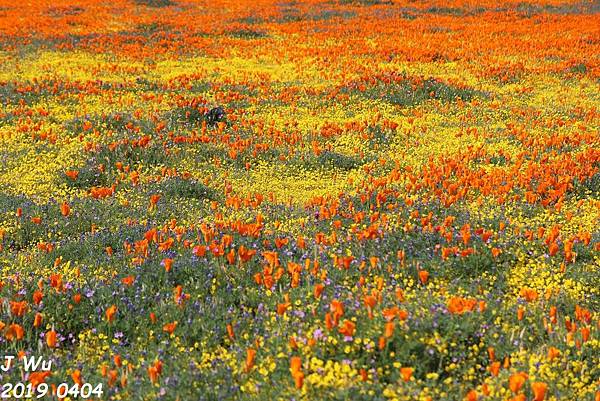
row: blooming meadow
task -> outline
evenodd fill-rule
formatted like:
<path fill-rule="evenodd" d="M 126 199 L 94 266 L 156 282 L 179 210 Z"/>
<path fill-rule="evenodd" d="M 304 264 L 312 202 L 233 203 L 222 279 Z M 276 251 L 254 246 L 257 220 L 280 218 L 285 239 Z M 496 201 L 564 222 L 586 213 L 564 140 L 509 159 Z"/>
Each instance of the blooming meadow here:
<path fill-rule="evenodd" d="M 49 387 L 44 399 L 82 399 L 83 393 L 60 394 L 58 384 L 102 386 L 91 398 L 107 400 L 585 400 L 600 401 L 600 7 L 597 1 L 325 0 L 289 1 L 101 0 L 0 1 L 0 354 L 52 360 L 51 370 L 30 372 L 15 367 L 0 371 L 0 381 Z"/>

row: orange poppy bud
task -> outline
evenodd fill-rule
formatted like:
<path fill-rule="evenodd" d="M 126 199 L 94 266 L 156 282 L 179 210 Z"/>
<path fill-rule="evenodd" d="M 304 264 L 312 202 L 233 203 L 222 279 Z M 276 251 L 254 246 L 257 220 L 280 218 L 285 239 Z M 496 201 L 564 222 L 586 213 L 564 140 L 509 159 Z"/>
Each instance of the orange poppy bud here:
<path fill-rule="evenodd" d="M 52 329 L 46 333 L 46 338 L 45 336 L 46 342 L 46 344 L 51 348 L 55 348 L 57 345 L 57 332 Z"/>
<path fill-rule="evenodd" d="M 523 307 L 519 307 L 517 311 L 517 317 L 520 322 L 523 318 L 525 313 L 525 309 Z"/>
<path fill-rule="evenodd" d="M 423 284 L 426 284 L 428 280 L 429 276 L 429 272 L 424 270 L 420 270 L 418 274 L 420 282 Z"/>
<path fill-rule="evenodd" d="M 390 338 L 393 334 L 395 329 L 395 325 L 393 321 L 392 321 L 385 323 L 385 328 L 384 335 L 386 338 Z"/>
<path fill-rule="evenodd" d="M 70 206 L 65 202 L 63 202 L 60 207 L 61 213 L 64 217 L 68 217 L 70 214 Z"/>
<path fill-rule="evenodd" d="M 82 377 L 81 379 L 81 374 L 80 370 L 75 370 L 71 373 L 71 377 L 73 381 L 73 382 L 80 386 L 83 384 Z"/>
<path fill-rule="evenodd" d="M 319 283 L 314 285 L 314 292 L 313 294 L 316 299 L 320 298 L 323 291 L 325 287 L 323 284 Z"/>
<path fill-rule="evenodd" d="M 378 346 L 379 350 L 383 350 L 385 347 L 387 342 L 385 337 L 384 336 L 380 336 L 378 342 Z"/>
<path fill-rule="evenodd" d="M 251 370 L 255 363 L 256 350 L 252 349 L 253 348 L 248 348 L 247 351 L 245 366 L 245 371 L 248 372 Z"/>
<path fill-rule="evenodd" d="M 496 362 L 498 361 L 494 362 L 489 366 L 489 370 L 492 375 L 496 377 L 499 373 L 501 365 L 500 362 Z"/>
<path fill-rule="evenodd" d="M 40 313 L 36 313 L 35 317 L 34 318 L 33 326 L 36 328 L 40 327 L 42 323 L 43 319 L 43 315 Z"/>
<path fill-rule="evenodd" d="M 164 267 L 166 272 L 169 272 L 172 268 L 173 263 L 173 259 L 169 258 L 165 258 L 164 260 L 163 258 L 163 265 Z"/>

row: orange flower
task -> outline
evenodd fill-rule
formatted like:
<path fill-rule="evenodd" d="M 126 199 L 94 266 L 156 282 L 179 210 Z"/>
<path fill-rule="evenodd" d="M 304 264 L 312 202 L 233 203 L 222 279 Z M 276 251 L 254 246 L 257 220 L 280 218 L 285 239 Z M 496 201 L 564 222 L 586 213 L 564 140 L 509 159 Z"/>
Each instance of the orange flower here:
<path fill-rule="evenodd" d="M 57 345 L 57 334 L 55 330 L 53 329 L 46 333 L 46 338 L 45 336 L 46 342 L 46 344 L 51 348 L 55 348 Z"/>
<path fill-rule="evenodd" d="M 9 324 L 7 332 L 5 334 L 5 338 L 10 341 L 17 340 L 21 340 L 24 336 L 24 329 L 18 324 L 14 323 L 10 325 Z"/>
<path fill-rule="evenodd" d="M 256 253 L 256 250 L 250 250 L 241 245 L 238 250 L 238 255 L 241 262 L 244 263 L 248 262 Z M 199 256 L 201 255 L 196 255 Z"/>
<path fill-rule="evenodd" d="M 232 341 L 235 337 L 234 330 L 233 331 L 233 326 L 231 324 L 227 324 L 226 329 L 229 337 Z"/>
<path fill-rule="evenodd" d="M 299 356 L 293 356 L 290 360 L 290 371 L 295 383 L 296 388 L 300 389 L 303 385 L 304 374 L 302 371 L 302 362 Z"/>
<path fill-rule="evenodd" d="M 537 300 L 538 296 L 538 292 L 536 290 L 526 287 L 525 287 L 520 290 L 520 296 L 524 298 L 527 302 L 531 302 Z"/>
<path fill-rule="evenodd" d="M 546 392 L 548 387 L 546 383 L 540 382 L 535 382 L 530 386 L 532 386 L 532 390 L 534 395 L 534 401 L 543 401 L 545 398 Z"/>
<path fill-rule="evenodd" d="M 41 303 L 43 296 L 43 292 L 38 290 L 36 290 L 33 294 L 33 302 L 37 305 L 39 305 Z"/>
<path fill-rule="evenodd" d="M 36 313 L 35 317 L 34 318 L 33 326 L 36 328 L 40 327 L 42 323 L 43 317 L 44 316 L 40 313 Z"/>
<path fill-rule="evenodd" d="M 476 391 L 474 390 L 472 390 L 468 392 L 464 399 L 464 401 L 477 401 L 478 397 L 478 395 Z"/>
<path fill-rule="evenodd" d="M 74 180 L 78 178 L 79 172 L 75 170 L 69 170 L 65 172 L 65 175 L 72 180 Z"/>
<path fill-rule="evenodd" d="M 502 250 L 498 248 L 494 247 L 491 250 L 493 257 L 496 258 L 502 253 Z"/>
<path fill-rule="evenodd" d="M 336 325 L 339 320 L 344 314 L 344 304 L 338 300 L 334 299 L 330 304 L 330 311 L 332 312 L 335 325 Z"/>
<path fill-rule="evenodd" d="M 449 301 L 447 305 L 448 311 L 453 314 L 462 314 L 466 312 L 473 311 L 478 302 L 474 299 L 468 299 L 460 297 L 452 297 Z"/>
<path fill-rule="evenodd" d="M 150 208 L 154 208 L 157 204 L 161 197 L 161 195 L 159 194 L 154 194 L 150 196 Z"/>
<path fill-rule="evenodd" d="M 390 322 L 386 322 L 385 327 L 384 334 L 385 338 L 389 338 L 392 337 L 395 329 L 395 325 L 393 321 L 388 321 Z"/>
<path fill-rule="evenodd" d="M 32 385 L 34 388 L 41 384 L 45 382 L 46 378 L 51 375 L 51 372 L 47 371 L 35 371 L 37 372 L 32 372 L 29 376 L 29 381 Z"/>
<path fill-rule="evenodd" d="M 582 337 L 583 342 L 587 342 L 589 340 L 590 332 L 590 328 L 588 327 L 582 327 L 580 330 Z"/>
<path fill-rule="evenodd" d="M 164 258 L 162 262 L 166 272 L 170 272 L 172 268 L 173 263 L 173 259 L 169 258 Z"/>
<path fill-rule="evenodd" d="M 355 325 L 352 321 L 348 320 L 345 320 L 342 325 L 339 329 L 339 332 L 343 335 L 349 337 L 353 336 L 353 335 L 355 331 Z"/>
<path fill-rule="evenodd" d="M 153 383 L 157 382 L 160 375 L 159 369 L 158 368 L 156 364 L 154 364 L 147 369 L 150 380 Z"/>
<path fill-rule="evenodd" d="M 65 202 L 63 202 L 60 207 L 61 213 L 64 217 L 68 217 L 70 214 L 71 210 L 69 205 Z"/>
<path fill-rule="evenodd" d="M 551 361 L 557 357 L 560 356 L 561 352 L 557 348 L 553 347 L 549 347 L 548 352 L 548 359 Z"/>
<path fill-rule="evenodd" d="M 385 337 L 384 336 L 380 336 L 378 342 L 378 348 L 379 350 L 383 350 L 385 347 L 387 343 L 387 341 Z"/>
<path fill-rule="evenodd" d="M 320 298 L 323 291 L 325 287 L 323 284 L 319 283 L 317 283 L 316 285 L 315 283 L 313 294 L 316 299 Z"/>
<path fill-rule="evenodd" d="M 10 303 L 10 307 L 11 313 L 13 316 L 20 317 L 24 315 L 27 310 L 28 305 L 26 301 L 15 302 L 11 301 Z"/>
<path fill-rule="evenodd" d="M 371 309 L 375 307 L 377 303 L 377 299 L 375 296 L 371 295 L 366 295 L 363 299 L 364 304 L 369 308 L 371 308 Z"/>
<path fill-rule="evenodd" d="M 501 363 L 497 361 L 495 362 L 494 362 L 489 366 L 489 370 L 492 375 L 496 377 L 499 373 L 501 367 Z"/>
<path fill-rule="evenodd" d="M 428 280 L 429 276 L 429 272 L 424 270 L 420 270 L 418 274 L 420 282 L 423 284 L 426 284 Z"/>
<path fill-rule="evenodd" d="M 287 303 L 282 303 L 278 304 L 277 309 L 277 313 L 278 315 L 282 315 L 286 313 L 287 309 L 292 305 L 290 303 L 286 302 Z"/>
<path fill-rule="evenodd" d="M 517 317 L 520 322 L 523 318 L 525 313 L 525 309 L 523 307 L 519 306 L 517 310 Z"/>
<path fill-rule="evenodd" d="M 105 313 L 106 317 L 106 319 L 108 322 L 112 322 L 117 312 L 117 308 L 114 304 L 107 309 Z"/>
<path fill-rule="evenodd" d="M 163 327 L 163 331 L 168 333 L 168 334 L 172 335 L 176 328 L 179 322 L 175 321 L 164 325 Z"/>
<path fill-rule="evenodd" d="M 511 391 L 515 394 L 519 392 L 527 379 L 527 375 L 523 372 L 519 372 L 514 374 L 509 377 L 509 387 Z"/>
<path fill-rule="evenodd" d="M 400 370 L 401 375 L 404 382 L 406 382 L 410 381 L 413 372 L 413 368 L 409 367 L 402 367 Z"/>
<path fill-rule="evenodd" d="M 441 252 L 441 256 L 443 260 L 445 260 L 454 253 L 454 248 L 442 247 Z"/>
<path fill-rule="evenodd" d="M 248 348 L 247 351 L 245 366 L 245 372 L 249 372 L 255 364 L 255 360 L 256 352 L 257 351 L 252 348 Z"/>
<path fill-rule="evenodd" d="M 80 386 L 84 383 L 83 382 L 81 376 L 81 371 L 77 369 L 71 373 L 71 377 L 74 383 Z"/>

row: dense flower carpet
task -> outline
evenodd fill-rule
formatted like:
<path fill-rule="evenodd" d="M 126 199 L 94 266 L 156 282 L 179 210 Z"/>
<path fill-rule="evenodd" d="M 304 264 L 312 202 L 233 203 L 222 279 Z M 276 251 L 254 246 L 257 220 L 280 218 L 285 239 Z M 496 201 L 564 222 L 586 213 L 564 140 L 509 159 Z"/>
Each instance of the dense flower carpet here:
<path fill-rule="evenodd" d="M 600 6 L 598 1 L 458 0 L 197 1 L 187 0 L 0 0 L 0 368 L 1 397 L 14 399 L 189 400 L 498 400 L 600 400 Z M 22 365 L 40 358 L 48 369 Z"/>

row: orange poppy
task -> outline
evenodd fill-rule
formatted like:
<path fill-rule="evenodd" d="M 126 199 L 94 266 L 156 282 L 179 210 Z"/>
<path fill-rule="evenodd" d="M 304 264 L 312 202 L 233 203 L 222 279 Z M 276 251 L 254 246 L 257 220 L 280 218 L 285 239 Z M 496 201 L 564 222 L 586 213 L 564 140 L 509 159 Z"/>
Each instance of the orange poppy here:
<path fill-rule="evenodd" d="M 60 207 L 61 213 L 64 217 L 68 217 L 70 215 L 71 211 L 70 206 L 65 202 L 63 202 Z"/>
<path fill-rule="evenodd" d="M 420 270 L 418 274 L 420 282 L 424 285 L 425 284 L 426 284 L 429 278 L 429 272 L 425 270 Z"/>
<path fill-rule="evenodd" d="M 46 378 L 50 376 L 52 373 L 48 371 L 35 371 L 37 372 L 32 372 L 29 376 L 28 380 L 34 388 L 41 384 L 45 382 Z"/>
<path fill-rule="evenodd" d="M 342 324 L 339 329 L 338 329 L 341 334 L 348 337 L 352 337 L 355 331 L 356 326 L 353 322 L 349 320 L 345 320 Z"/>
<path fill-rule="evenodd" d="M 166 332 L 171 335 L 173 334 L 179 322 L 175 321 L 174 322 L 168 323 L 163 326 L 163 331 Z"/>
<path fill-rule="evenodd" d="M 252 348 L 248 348 L 247 351 L 246 356 L 245 367 L 245 371 L 248 372 L 251 370 L 255 363 L 256 350 Z"/>
<path fill-rule="evenodd" d="M 170 272 L 172 268 L 173 263 L 173 259 L 169 258 L 164 258 L 162 262 L 165 270 L 166 272 Z"/>
<path fill-rule="evenodd" d="M 531 385 L 534 396 L 534 401 L 544 401 L 548 386 L 546 383 L 540 382 L 535 382 L 531 384 Z"/>
<path fill-rule="evenodd" d="M 114 319 L 117 312 L 117 307 L 114 305 L 112 305 L 105 311 L 106 319 L 108 322 L 112 322 Z"/>
<path fill-rule="evenodd" d="M 400 370 L 401 375 L 404 382 L 406 382 L 410 381 L 411 378 L 413 373 L 413 368 L 409 367 L 402 367 Z"/>
<path fill-rule="evenodd" d="M 514 374 L 509 377 L 509 387 L 512 392 L 516 394 L 520 391 L 526 381 L 528 376 L 523 372 L 519 372 Z"/>
<path fill-rule="evenodd" d="M 51 348 L 55 348 L 57 345 L 57 335 L 56 331 L 52 329 L 46 333 L 46 338 L 45 336 L 46 342 L 46 344 Z"/>
<path fill-rule="evenodd" d="M 43 318 L 43 315 L 40 313 L 36 313 L 35 317 L 34 318 L 33 327 L 37 328 L 41 326 Z"/>
<path fill-rule="evenodd" d="M 71 373 L 71 377 L 74 383 L 80 386 L 84 383 L 83 382 L 81 376 L 81 371 L 77 369 Z"/>
<path fill-rule="evenodd" d="M 25 334 L 23 327 L 18 324 L 14 323 L 10 325 L 9 325 L 7 330 L 5 334 L 5 338 L 10 341 L 12 341 L 17 340 L 15 341 L 21 340 L 24 336 L 24 332 Z"/>

